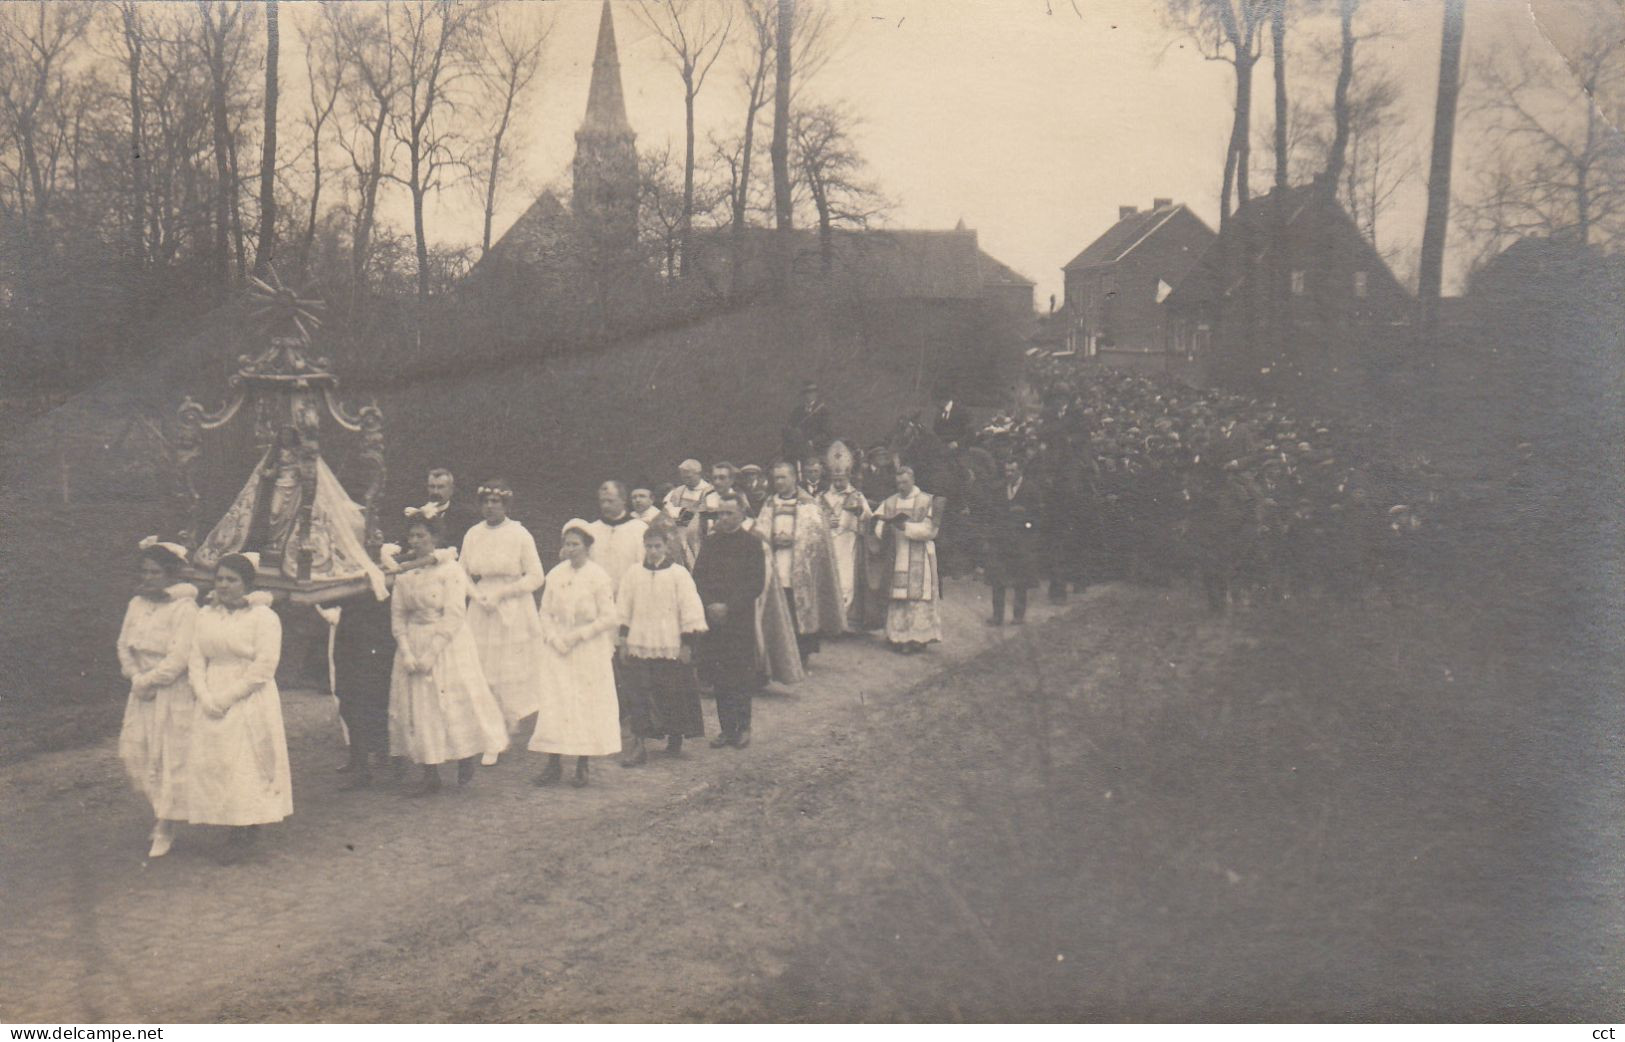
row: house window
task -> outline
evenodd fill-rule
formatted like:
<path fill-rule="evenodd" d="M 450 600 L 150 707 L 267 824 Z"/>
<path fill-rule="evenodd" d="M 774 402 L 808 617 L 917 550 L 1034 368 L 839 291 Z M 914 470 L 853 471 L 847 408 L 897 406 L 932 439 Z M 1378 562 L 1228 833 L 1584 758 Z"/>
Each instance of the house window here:
<path fill-rule="evenodd" d="M 1368 293 L 1368 273 L 1364 271 L 1357 271 L 1353 273 L 1353 290 L 1355 297 L 1363 299 L 1367 297 Z"/>
<path fill-rule="evenodd" d="M 1291 295 L 1296 296 L 1303 296 L 1305 292 L 1305 272 L 1301 270 L 1293 270 L 1290 274 Z"/>

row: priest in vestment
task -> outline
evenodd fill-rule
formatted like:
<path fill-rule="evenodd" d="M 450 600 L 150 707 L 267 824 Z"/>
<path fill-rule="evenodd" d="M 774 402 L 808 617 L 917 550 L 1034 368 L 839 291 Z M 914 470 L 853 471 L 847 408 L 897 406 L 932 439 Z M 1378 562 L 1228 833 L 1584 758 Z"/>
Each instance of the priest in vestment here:
<path fill-rule="evenodd" d="M 935 540 L 940 529 L 941 502 L 916 486 L 912 468 L 903 465 L 896 473 L 896 493 L 885 500 L 875 513 L 876 532 L 885 539 L 881 563 L 891 569 L 885 630 L 886 637 L 893 649 L 906 654 L 923 652 L 928 644 L 941 641 L 940 588 Z"/>
<path fill-rule="evenodd" d="M 833 465 L 829 487 L 818 497 L 829 519 L 843 614 L 849 628 L 855 631 L 866 630 L 863 591 L 866 585 L 866 559 L 868 552 L 862 535 L 874 516 L 868 500 L 852 483 L 850 463 L 839 462 Z"/>
<path fill-rule="evenodd" d="M 704 479 L 702 466 L 697 460 L 689 459 L 679 465 L 679 484 L 667 494 L 663 506 L 665 514 L 675 523 L 679 538 L 672 548 L 674 559 L 688 569 L 692 569 L 702 533 L 701 514 L 707 497 L 715 488 Z"/>
<path fill-rule="evenodd" d="M 773 551 L 774 568 L 794 621 L 802 660 L 819 650 L 820 637 L 838 635 L 846 630 L 828 517 L 822 505 L 797 486 L 798 477 L 794 463 L 779 463 L 772 469 L 775 492 L 765 503 L 757 519 L 757 529 Z"/>

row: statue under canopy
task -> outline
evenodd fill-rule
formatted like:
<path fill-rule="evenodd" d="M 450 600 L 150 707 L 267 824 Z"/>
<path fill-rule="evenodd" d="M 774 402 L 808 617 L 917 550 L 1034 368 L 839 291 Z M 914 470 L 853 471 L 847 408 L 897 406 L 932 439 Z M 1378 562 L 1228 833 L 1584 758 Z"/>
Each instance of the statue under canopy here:
<path fill-rule="evenodd" d="M 336 599 L 369 587 L 382 596 L 383 577 L 369 553 L 380 541 L 375 512 L 385 477 L 381 411 L 372 403 L 350 414 L 337 398 L 337 381 L 324 358 L 310 356 L 311 331 L 320 328 L 321 301 L 281 286 L 273 271 L 266 281 L 251 279 L 249 295 L 257 332 L 267 345 L 258 355 L 242 355 L 231 382 L 232 398 L 213 415 L 189 398 L 179 407 L 178 497 L 188 516 L 181 526 L 182 542 L 195 546 L 194 565 L 207 573 L 226 553 L 258 552 L 261 586 L 309 604 Z M 191 471 L 200 453 L 200 432 L 228 425 L 247 406 L 252 408 L 260 456 L 224 516 L 200 541 L 196 539 L 199 501 Z M 359 460 L 366 480 L 362 506 L 352 500 L 321 455 L 319 433 L 324 413 L 344 429 L 363 435 Z"/>

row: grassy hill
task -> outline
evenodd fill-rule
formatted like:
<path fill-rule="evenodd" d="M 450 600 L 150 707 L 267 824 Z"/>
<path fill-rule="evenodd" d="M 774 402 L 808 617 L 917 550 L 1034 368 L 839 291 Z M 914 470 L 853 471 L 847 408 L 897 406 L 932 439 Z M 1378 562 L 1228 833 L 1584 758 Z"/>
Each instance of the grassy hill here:
<path fill-rule="evenodd" d="M 456 359 L 490 357 L 479 343 L 437 345 L 432 376 L 394 378 L 380 365 L 359 366 L 335 359 L 347 400 L 377 394 L 388 422 L 389 468 L 385 536 L 399 538 L 388 522 L 422 498 L 424 475 L 431 466 L 450 466 L 467 492 L 492 475 L 506 476 L 518 489 L 513 513 L 535 531 L 549 561 L 559 525 L 574 515 L 592 516 L 596 485 L 611 476 L 637 483 L 675 480 L 676 463 L 687 457 L 768 463 L 778 449 L 780 428 L 803 380 L 817 380 L 831 401 L 838 432 L 865 440 L 884 435 L 902 412 L 928 405 L 934 382 L 965 369 L 965 350 L 983 330 L 977 317 L 917 304 L 865 310 L 812 300 L 782 305 L 762 304 L 579 355 L 459 365 Z M 191 338 L 170 345 L 149 363 L 59 403 L 5 402 L 4 486 L 0 517 L 0 615 L 8 624 L 0 653 L 0 761 L 89 740 L 117 727 L 125 695 L 112 647 L 133 582 L 133 546 L 145 534 L 171 531 L 160 440 L 154 433 L 188 392 L 213 408 L 241 350 L 230 313 L 216 313 Z M 239 419 L 231 430 L 207 437 L 201 475 L 206 518 L 218 517 L 247 474 L 253 448 L 247 421 Z M 323 451 L 343 481 L 351 468 L 357 440 L 328 426 Z"/>

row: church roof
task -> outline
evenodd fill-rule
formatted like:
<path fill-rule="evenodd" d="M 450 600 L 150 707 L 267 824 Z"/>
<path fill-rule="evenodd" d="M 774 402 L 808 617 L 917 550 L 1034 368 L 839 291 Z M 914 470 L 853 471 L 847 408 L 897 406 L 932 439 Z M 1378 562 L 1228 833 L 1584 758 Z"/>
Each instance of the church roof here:
<path fill-rule="evenodd" d="M 497 264 L 539 264 L 555 256 L 563 245 L 568 211 L 552 191 L 544 191 L 526 211 L 501 236 L 475 265 L 475 271 Z"/>
<path fill-rule="evenodd" d="M 629 136 L 633 133 L 627 117 L 612 15 L 609 0 L 603 1 L 587 105 L 580 132 L 602 134 L 625 134 Z"/>

